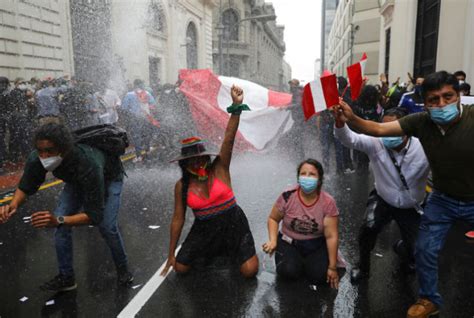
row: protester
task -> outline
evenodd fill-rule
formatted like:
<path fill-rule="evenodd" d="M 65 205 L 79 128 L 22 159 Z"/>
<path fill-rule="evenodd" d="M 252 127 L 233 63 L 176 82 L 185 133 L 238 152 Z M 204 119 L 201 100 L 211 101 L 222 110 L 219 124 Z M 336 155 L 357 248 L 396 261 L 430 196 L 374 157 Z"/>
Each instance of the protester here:
<path fill-rule="evenodd" d="M 94 94 L 94 96 L 98 101 L 100 103 L 104 105 L 106 112 L 100 116 L 101 123 L 112 124 L 116 124 L 118 120 L 118 115 L 117 108 L 121 106 L 121 101 L 117 93 L 113 89 L 106 88 L 105 84 L 101 84 L 99 91 Z"/>
<path fill-rule="evenodd" d="M 10 107 L 11 107 L 10 97 L 9 90 L 9 85 L 10 83 L 8 78 L 4 77 L 0 77 L 0 169 L 2 169 L 3 165 L 6 160 L 8 156 L 6 140 L 8 130 L 8 126 L 9 118 L 11 111 Z"/>
<path fill-rule="evenodd" d="M 119 160 L 111 160 L 102 150 L 86 145 L 73 143 L 73 137 L 67 128 L 58 124 L 50 123 L 42 126 L 37 130 L 34 140 L 35 151 L 31 153 L 25 165 L 24 172 L 10 204 L 0 207 L 0 222 L 5 223 L 15 214 L 28 197 L 36 193 L 45 179 L 47 173 L 51 172 L 55 177 L 64 181 L 65 185 L 60 195 L 58 205 L 54 213 L 47 211 L 39 211 L 31 215 L 32 225 L 37 228 L 51 227 L 56 228 L 55 235 L 56 252 L 59 266 L 59 274 L 55 277 L 42 285 L 40 289 L 58 292 L 72 290 L 77 287 L 73 267 L 72 227 L 92 224 L 98 226 L 101 234 L 110 249 L 117 269 L 118 281 L 121 285 L 127 285 L 133 281 L 133 275 L 128 271 L 127 257 L 117 222 L 123 181 L 123 168 Z"/>
<path fill-rule="evenodd" d="M 424 78 L 418 77 L 413 91 L 405 93 L 402 97 L 398 106 L 406 109 L 409 114 L 424 111 L 424 106 L 421 88 Z"/>
<path fill-rule="evenodd" d="M 420 288 L 418 301 L 409 309 L 407 317 L 427 317 L 438 312 L 443 303 L 442 298 L 438 291 L 438 257 L 449 229 L 456 220 L 464 220 L 470 222 L 474 227 L 474 169 L 467 169 L 474 161 L 474 149 L 471 144 L 474 139 L 474 105 L 460 105 L 459 82 L 455 75 L 440 71 L 427 76 L 422 86 L 422 91 L 426 112 L 416 113 L 393 122 L 379 123 L 365 120 L 355 115 L 347 104 L 342 101 L 337 108 L 337 115 L 338 119 L 348 123 L 360 132 L 374 136 L 400 136 L 407 135 L 419 138 L 432 169 L 434 189 L 428 200 L 422 216 L 416 247 L 416 263 L 418 279 Z"/>
<path fill-rule="evenodd" d="M 338 168 L 337 172 L 351 173 L 355 172 L 353 165 L 351 156 L 350 149 L 344 146 L 338 139 L 334 139 L 335 148 L 336 154 L 336 161 Z M 348 81 L 344 77 L 340 76 L 337 79 L 339 96 L 340 95 L 344 101 L 350 105 L 352 104 L 351 96 L 350 87 L 348 87 Z M 342 165 L 338 163 L 342 160 Z"/>
<path fill-rule="evenodd" d="M 470 96 L 471 94 L 470 92 L 471 88 L 470 84 L 469 84 L 465 82 L 461 84 L 460 84 L 459 88 L 460 92 L 460 96 Z"/>
<path fill-rule="evenodd" d="M 302 87 L 300 87 L 300 81 L 297 79 L 293 79 L 288 82 L 290 88 L 290 92 L 292 95 L 292 99 L 290 107 L 291 115 L 294 122 L 291 129 L 289 133 L 290 141 L 290 146 L 292 147 L 294 156 L 295 156 L 297 161 L 303 160 L 305 155 L 303 140 L 302 136 L 304 135 L 305 127 L 306 127 L 304 115 L 302 107 Z"/>
<path fill-rule="evenodd" d="M 149 119 L 151 115 L 150 106 L 155 106 L 156 103 L 154 98 L 150 93 L 145 90 L 145 86 L 143 81 L 137 78 L 134 82 L 134 89 L 126 94 L 121 103 L 121 108 L 126 112 L 127 116 L 126 120 L 127 126 L 127 130 L 130 134 L 131 140 L 135 148 L 136 157 L 133 162 L 141 162 L 145 158 L 142 153 L 150 150 L 150 126 Z"/>
<path fill-rule="evenodd" d="M 28 105 L 27 84 L 23 78 L 17 78 L 14 82 L 14 88 L 10 93 L 11 113 L 10 118 L 11 122 L 10 129 L 10 137 L 9 148 L 11 161 L 16 162 L 22 162 L 28 154 L 30 150 L 31 130 L 33 124 L 30 120 Z"/>
<path fill-rule="evenodd" d="M 368 278 L 370 271 L 370 254 L 374 247 L 378 235 L 386 225 L 395 220 L 399 227 L 402 239 L 394 245 L 394 249 L 402 257 L 402 269 L 409 272 L 414 271 L 414 263 L 415 241 L 419 225 L 421 207 L 425 194 L 426 183 L 429 172 L 429 165 L 419 140 L 414 137 L 391 137 L 377 138 L 354 133 L 341 121 L 336 120 L 335 136 L 346 146 L 365 153 L 369 157 L 374 178 L 375 189 L 370 192 L 364 220 L 359 232 L 359 263 L 351 272 L 351 280 L 355 283 L 364 278 Z M 381 122 L 389 122 L 398 120 L 407 114 L 403 109 L 397 108 L 386 111 Z"/>
<path fill-rule="evenodd" d="M 169 252 L 167 263 L 161 274 L 165 276 L 171 266 L 177 273 L 185 273 L 189 271 L 197 259 L 202 258 L 208 261 L 216 256 L 225 255 L 229 256 L 238 262 L 242 276 L 249 278 L 254 277 L 258 270 L 258 262 L 253 239 L 246 216 L 237 203 L 232 189 L 229 169 L 232 156 L 233 147 L 239 124 L 241 110 L 249 110 L 247 105 L 242 104 L 244 95 L 241 88 L 233 85 L 231 92 L 233 103 L 228 109 L 231 114 L 220 152 L 212 162 L 210 156 L 215 154 L 206 151 L 202 140 L 196 137 L 183 140 L 182 154 L 177 160 L 182 171 L 182 177 L 175 185 L 175 210 L 172 218 Z M 176 257 L 175 252 L 185 220 L 185 213 L 187 205 L 192 209 L 196 220 Z"/>
<path fill-rule="evenodd" d="M 460 83 L 458 84 L 463 84 L 465 82 L 466 78 L 466 73 L 464 71 L 460 70 L 454 73 L 454 75 L 458 81 Z"/>
<path fill-rule="evenodd" d="M 297 172 L 298 185 L 281 194 L 274 205 L 268 218 L 268 227 L 269 241 L 263 244 L 263 250 L 271 255 L 276 251 L 275 260 L 277 275 L 289 279 L 296 279 L 302 276 L 306 277 L 312 284 L 328 284 L 333 288 L 338 288 L 340 276 L 337 270 L 344 267 L 342 260 L 338 258 L 338 217 L 339 213 L 334 199 L 322 189 L 324 177 L 324 171 L 321 163 L 313 159 L 307 159 L 298 165 Z M 283 223 L 279 232 L 279 223 Z"/>
<path fill-rule="evenodd" d="M 41 88 L 35 94 L 35 99 L 38 111 L 38 121 L 39 125 L 43 125 L 49 123 L 54 123 L 59 124 L 62 120 L 60 117 L 60 106 L 58 98 L 59 94 L 63 92 L 63 89 L 55 88 L 50 80 L 46 80 L 41 83 Z"/>

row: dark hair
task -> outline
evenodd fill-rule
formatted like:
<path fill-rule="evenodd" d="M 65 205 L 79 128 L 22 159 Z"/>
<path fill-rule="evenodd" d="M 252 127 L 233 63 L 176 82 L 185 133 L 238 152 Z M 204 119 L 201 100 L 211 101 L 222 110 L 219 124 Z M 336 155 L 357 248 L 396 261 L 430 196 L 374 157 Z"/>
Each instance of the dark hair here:
<path fill-rule="evenodd" d="M 374 109 L 377 105 L 380 99 L 380 94 L 376 87 L 372 85 L 367 85 L 365 86 L 364 86 L 359 96 L 357 101 L 360 106 L 361 107 L 365 109 Z"/>
<path fill-rule="evenodd" d="M 471 85 L 467 83 L 464 83 L 460 85 L 459 88 L 460 91 L 467 91 L 469 96 L 470 93 L 471 87 Z"/>
<path fill-rule="evenodd" d="M 182 197 L 182 201 L 184 209 L 186 210 L 187 202 L 187 197 L 191 175 L 187 170 L 187 166 L 191 158 L 187 159 L 186 159 L 178 161 L 178 164 L 181 170 L 182 174 L 182 179 L 181 177 L 182 185 L 182 192 L 181 190 Z M 211 160 L 210 156 L 206 156 L 209 157 L 209 161 Z"/>
<path fill-rule="evenodd" d="M 440 89 L 446 85 L 451 85 L 456 92 L 459 93 L 459 85 L 458 81 L 454 75 L 449 73 L 445 71 L 441 71 L 429 74 L 425 79 L 422 85 L 422 95 L 424 100 L 429 92 Z"/>
<path fill-rule="evenodd" d="M 324 176 L 324 171 L 321 163 L 318 161 L 314 159 L 308 158 L 299 164 L 297 168 L 297 178 L 299 178 L 300 173 L 301 169 L 304 164 L 309 164 L 315 167 L 318 172 L 319 177 L 318 180 L 317 192 L 320 193 L 323 184 Z"/>
<path fill-rule="evenodd" d="M 33 142 L 34 142 L 35 146 L 37 142 L 41 140 L 47 140 L 53 143 L 60 153 L 64 154 L 70 151 L 73 147 L 74 143 L 74 139 L 71 133 L 65 126 L 58 124 L 52 123 L 48 123 L 38 128 L 35 134 Z"/>
<path fill-rule="evenodd" d="M 135 79 L 133 83 L 134 88 L 143 88 L 144 86 L 144 82 L 140 79 Z"/>
<path fill-rule="evenodd" d="M 393 116 L 397 118 L 398 119 L 402 118 L 408 115 L 408 113 L 406 109 L 401 107 L 394 107 L 396 108 L 391 108 L 383 112 L 382 118 L 386 116 Z"/>
<path fill-rule="evenodd" d="M 458 71 L 457 71 L 453 74 L 455 77 L 460 76 L 464 76 L 462 77 L 466 78 L 466 73 L 464 71 L 460 70 Z"/>

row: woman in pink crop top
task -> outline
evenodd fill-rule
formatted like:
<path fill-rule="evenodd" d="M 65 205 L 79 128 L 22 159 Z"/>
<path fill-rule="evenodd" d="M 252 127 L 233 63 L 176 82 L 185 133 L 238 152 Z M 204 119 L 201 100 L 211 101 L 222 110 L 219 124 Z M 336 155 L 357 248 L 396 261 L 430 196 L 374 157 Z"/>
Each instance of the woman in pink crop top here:
<path fill-rule="evenodd" d="M 182 177 L 175 185 L 175 207 L 170 230 L 170 243 L 168 261 L 161 274 L 165 275 L 172 266 L 177 273 L 188 273 L 196 259 L 203 258 L 207 260 L 217 256 L 228 256 L 237 261 L 240 266 L 240 272 L 245 277 L 254 277 L 258 271 L 258 259 L 256 255 L 254 240 L 250 230 L 246 216 L 236 202 L 232 189 L 229 169 L 235 137 L 239 126 L 241 110 L 249 110 L 248 106 L 243 104 L 243 90 L 233 85 L 231 92 L 233 103 L 228 109 L 231 114 L 219 154 L 213 154 L 205 149 L 203 140 L 197 137 L 192 137 L 182 141 L 181 156 L 173 161 L 178 161 L 182 172 Z M 185 220 L 185 212 L 188 205 L 192 209 L 195 219 L 191 229 L 176 257 L 175 252 Z M 215 155 L 215 160 L 210 159 Z"/>

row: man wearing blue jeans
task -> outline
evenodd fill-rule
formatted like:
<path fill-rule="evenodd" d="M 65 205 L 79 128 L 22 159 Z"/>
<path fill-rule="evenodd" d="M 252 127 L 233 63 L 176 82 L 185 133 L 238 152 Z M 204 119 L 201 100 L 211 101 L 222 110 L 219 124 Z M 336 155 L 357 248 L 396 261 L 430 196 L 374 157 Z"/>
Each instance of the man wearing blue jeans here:
<path fill-rule="evenodd" d="M 377 123 L 364 120 L 354 115 L 350 107 L 342 101 L 336 108 L 335 112 L 338 119 L 345 122 L 362 133 L 378 137 L 407 135 L 416 137 L 420 140 L 431 168 L 433 176 L 433 192 L 428 200 L 422 216 L 416 246 L 415 258 L 420 289 L 418 301 L 410 307 L 407 314 L 407 318 L 423 318 L 437 314 L 442 304 L 442 299 L 438 291 L 438 259 L 439 253 L 444 244 L 448 231 L 453 223 L 458 220 L 464 220 L 474 225 L 474 170 L 472 166 L 474 159 L 474 148 L 472 144 L 474 137 L 474 105 L 460 105 L 459 83 L 455 76 L 444 71 L 440 71 L 427 76 L 422 85 L 423 98 L 426 111 L 410 115 L 395 121 L 383 123 Z"/>
<path fill-rule="evenodd" d="M 101 150 L 82 144 L 74 144 L 72 134 L 62 125 L 51 123 L 40 127 L 36 133 L 34 142 L 36 150 L 31 153 L 25 165 L 24 173 L 11 203 L 0 208 L 0 223 L 4 223 L 13 215 L 28 196 L 34 194 L 45 180 L 47 171 L 52 172 L 55 177 L 64 181 L 65 185 L 59 199 L 58 205 L 53 214 L 48 211 L 35 212 L 31 217 L 33 226 L 38 228 L 49 227 L 56 227 L 55 241 L 59 270 L 59 274 L 51 280 L 42 285 L 40 289 L 58 292 L 72 290 L 76 288 L 73 265 L 72 232 L 72 226 L 93 224 L 98 226 L 101 234 L 111 251 L 118 275 L 118 282 L 122 285 L 130 284 L 133 280 L 133 275 L 128 271 L 127 258 L 117 221 L 123 182 L 123 169 L 119 160 L 110 160 Z"/>

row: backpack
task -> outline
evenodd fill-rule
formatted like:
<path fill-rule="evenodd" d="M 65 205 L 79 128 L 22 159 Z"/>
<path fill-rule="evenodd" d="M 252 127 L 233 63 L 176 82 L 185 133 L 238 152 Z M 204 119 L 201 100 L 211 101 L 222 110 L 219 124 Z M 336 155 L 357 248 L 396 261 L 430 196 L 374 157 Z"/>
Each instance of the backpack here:
<path fill-rule="evenodd" d="M 101 124 L 80 129 L 73 132 L 73 136 L 75 137 L 75 142 L 87 145 L 98 149 L 104 152 L 108 156 L 115 157 L 119 157 L 124 154 L 126 149 L 129 145 L 127 133 L 124 129 L 108 124 Z"/>

